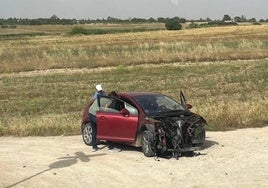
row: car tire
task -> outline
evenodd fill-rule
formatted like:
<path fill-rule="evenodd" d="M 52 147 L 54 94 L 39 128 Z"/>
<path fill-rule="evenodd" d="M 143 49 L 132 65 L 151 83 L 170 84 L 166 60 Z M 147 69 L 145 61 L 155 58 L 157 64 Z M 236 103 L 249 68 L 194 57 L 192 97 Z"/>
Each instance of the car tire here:
<path fill-rule="evenodd" d="M 88 123 L 83 126 L 82 135 L 83 140 L 86 145 L 91 146 L 92 146 L 92 131 L 93 131 L 91 123 Z"/>
<path fill-rule="evenodd" d="M 141 142 L 142 146 L 142 150 L 145 156 L 150 157 L 155 156 L 155 141 L 153 133 L 150 131 L 147 130 L 142 133 L 142 140 Z"/>

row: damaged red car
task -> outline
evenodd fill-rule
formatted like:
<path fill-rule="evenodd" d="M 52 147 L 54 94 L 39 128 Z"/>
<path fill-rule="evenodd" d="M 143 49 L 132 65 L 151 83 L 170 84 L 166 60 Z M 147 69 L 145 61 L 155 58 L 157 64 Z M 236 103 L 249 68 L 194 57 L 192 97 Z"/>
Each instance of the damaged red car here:
<path fill-rule="evenodd" d="M 200 150 L 205 140 L 205 130 L 204 126 L 208 124 L 203 117 L 190 111 L 191 105 L 187 104 L 184 96 L 182 92 L 180 92 L 180 96 L 181 102 L 179 103 L 173 99 L 165 95 L 157 93 L 141 92 L 122 92 L 118 94 L 118 98 L 103 96 L 97 97 L 98 109 L 96 116 L 97 122 L 97 139 L 99 140 L 108 141 L 140 147 L 145 156 L 150 157 L 160 154 L 170 153 L 175 156 L 179 156 L 184 152 L 191 152 Z M 90 121 L 88 118 L 88 110 L 90 105 L 88 105 L 84 108 L 81 128 L 83 141 L 87 145 L 92 145 L 92 129 Z"/>

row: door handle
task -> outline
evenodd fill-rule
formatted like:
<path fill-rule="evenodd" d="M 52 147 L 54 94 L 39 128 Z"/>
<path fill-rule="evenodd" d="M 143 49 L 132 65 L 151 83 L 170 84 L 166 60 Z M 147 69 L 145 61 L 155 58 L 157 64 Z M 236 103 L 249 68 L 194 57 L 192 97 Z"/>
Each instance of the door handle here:
<path fill-rule="evenodd" d="M 103 120 L 105 119 L 105 116 L 100 116 L 100 119 Z"/>

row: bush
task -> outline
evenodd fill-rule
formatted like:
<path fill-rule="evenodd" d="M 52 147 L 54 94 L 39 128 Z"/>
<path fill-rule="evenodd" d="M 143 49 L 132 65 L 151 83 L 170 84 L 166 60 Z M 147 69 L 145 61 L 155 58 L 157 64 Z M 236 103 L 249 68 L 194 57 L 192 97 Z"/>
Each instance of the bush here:
<path fill-rule="evenodd" d="M 182 26 L 179 22 L 178 20 L 174 19 L 170 19 L 166 22 L 165 26 L 167 30 L 179 30 L 183 27 Z"/>
<path fill-rule="evenodd" d="M 10 25 L 9 28 L 10 28 L 14 29 L 18 27 L 15 25 Z"/>
<path fill-rule="evenodd" d="M 199 26 L 197 23 L 191 22 L 187 28 L 198 28 Z"/>
<path fill-rule="evenodd" d="M 75 27 L 71 30 L 70 34 L 74 35 L 79 34 L 84 34 L 84 35 L 88 34 L 88 32 L 85 28 L 81 27 Z"/>
<path fill-rule="evenodd" d="M 1 28 L 8 28 L 8 25 L 1 25 Z"/>
<path fill-rule="evenodd" d="M 253 22 L 252 25 L 261 25 L 261 23 L 257 22 Z"/>

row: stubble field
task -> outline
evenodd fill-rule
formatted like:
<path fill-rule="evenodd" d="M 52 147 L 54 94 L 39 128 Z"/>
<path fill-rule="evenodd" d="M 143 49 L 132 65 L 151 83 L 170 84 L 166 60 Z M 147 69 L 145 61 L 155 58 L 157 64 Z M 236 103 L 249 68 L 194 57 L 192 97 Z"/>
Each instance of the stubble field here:
<path fill-rule="evenodd" d="M 187 29 L 179 31 L 164 31 L 166 30 L 87 36 L 81 35 L 71 36 L 59 28 L 51 34 L 45 34 L 41 36 L 17 35 L 13 37 L 5 37 L 7 32 L 0 29 L 3 36 L 0 39 L 0 135 L 14 135 L 18 136 L 39 135 L 74 135 L 80 133 L 80 120 L 82 108 L 91 99 L 95 84 L 101 83 L 106 91 L 150 91 L 163 93 L 178 99 L 178 93 L 182 88 L 188 100 L 195 107 L 191 110 L 198 113 L 207 118 L 209 125 L 207 130 L 227 130 L 239 128 L 267 126 L 268 108 L 268 58 L 268 25 L 259 26 L 240 26 L 198 29 Z"/>

